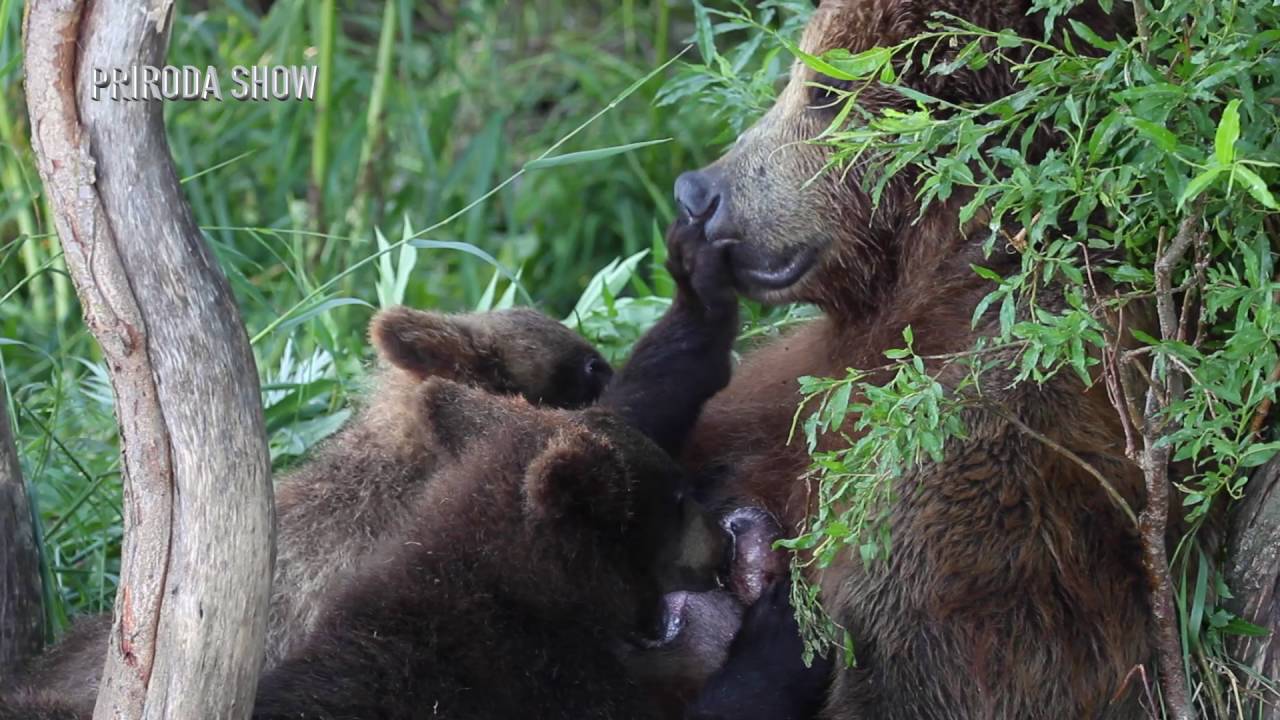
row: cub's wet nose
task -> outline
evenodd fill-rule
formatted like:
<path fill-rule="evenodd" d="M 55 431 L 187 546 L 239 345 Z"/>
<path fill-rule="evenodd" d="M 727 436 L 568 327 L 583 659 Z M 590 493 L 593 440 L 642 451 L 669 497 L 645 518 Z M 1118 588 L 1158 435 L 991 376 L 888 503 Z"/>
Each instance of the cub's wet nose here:
<path fill-rule="evenodd" d="M 693 220 L 705 224 L 709 222 L 719 208 L 721 192 L 715 179 L 705 171 L 690 171 L 680 175 L 675 184 L 675 198 L 683 213 Z"/>

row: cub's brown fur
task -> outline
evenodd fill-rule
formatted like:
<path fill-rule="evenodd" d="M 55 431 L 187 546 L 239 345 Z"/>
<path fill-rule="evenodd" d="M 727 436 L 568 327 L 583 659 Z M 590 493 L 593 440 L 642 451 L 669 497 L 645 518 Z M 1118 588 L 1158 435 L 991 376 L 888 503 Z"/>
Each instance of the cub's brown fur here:
<path fill-rule="evenodd" d="M 1022 430 L 1009 416 L 1094 465 L 1136 509 L 1142 502 L 1140 472 L 1125 458 L 1119 421 L 1101 389 L 1088 391 L 1068 372 L 1044 387 L 1007 388 L 1009 377 L 984 378 L 985 406 L 966 412 L 967 436 L 948 445 L 943 462 L 927 462 L 899 482 L 890 515 L 892 556 L 865 565 L 851 552 L 819 576 L 825 605 L 854 637 L 859 667 L 838 670 L 822 717 L 843 719 L 1072 718 L 1143 717 L 1131 669 L 1152 663 L 1148 609 L 1135 530 L 1082 467 Z M 927 356 L 968 350 L 978 335 L 994 331 L 990 321 L 970 330 L 970 314 L 991 286 L 971 272 L 971 263 L 1006 271 L 1017 268 L 1016 253 L 983 257 L 978 226 L 961 228 L 957 212 L 971 198 L 962 192 L 920 214 L 910 170 L 890 184 L 875 211 L 860 184 L 866 165 L 822 173 L 832 150 L 822 143 L 806 143 L 829 125 L 838 109 L 816 84 L 834 84 L 798 62 L 775 107 L 715 164 L 679 179 L 676 192 L 685 213 L 701 223 L 707 243 L 727 246 L 735 286 L 746 295 L 767 302 L 812 302 L 827 316 L 751 354 L 702 415 L 686 457 L 698 476 L 723 480 L 708 490 L 727 505 L 763 505 L 795 529 L 816 495 L 800 478 L 808 462 L 802 443 L 787 443 L 801 375 L 842 376 L 847 368 L 882 367 L 885 350 L 902 346 L 902 328 L 913 327 L 917 353 Z M 919 34 L 933 12 L 944 10 L 990 28 L 1011 28 L 1036 37 L 1043 27 L 1026 0 L 826 0 L 813 16 L 800 45 L 814 55 L 839 47 L 855 53 Z M 1014 90 L 1008 71 L 994 64 L 957 75 L 901 78 L 921 89 L 959 102 L 992 100 Z M 858 100 L 871 111 L 904 102 L 893 91 L 873 85 Z M 1075 15 L 1107 35 L 1111 21 L 1087 2 Z M 950 371 L 939 379 L 952 387 L 962 378 Z"/>
<path fill-rule="evenodd" d="M 277 555 L 267 645 L 268 667 L 285 657 L 314 624 L 335 581 L 359 565 L 381 539 L 397 535 L 410 512 L 411 499 L 436 472 L 439 444 L 415 422 L 414 389 L 425 377 L 449 378 L 498 394 L 518 394 L 530 401 L 557 407 L 579 407 L 596 399 L 609 379 L 609 366 L 588 343 L 563 325 L 535 311 L 522 309 L 475 315 L 447 316 L 397 307 L 379 314 L 371 325 L 370 337 L 384 363 L 365 409 L 306 465 L 285 475 L 277 482 Z"/>
<path fill-rule="evenodd" d="M 413 395 L 420 408 L 417 422 L 429 429 L 458 460 L 443 466 L 413 508 L 413 519 L 402 535 L 382 547 L 350 584 L 300 650 L 263 678 L 254 715 L 260 718 L 558 718 L 654 717 L 651 707 L 609 648 L 630 635 L 651 633 L 660 627 L 662 591 L 680 583 L 708 588 L 722 559 L 719 545 L 704 542 L 712 521 L 683 501 L 683 474 L 667 454 L 607 408 L 576 412 L 537 410 L 521 400 L 495 397 L 435 379 Z"/>
<path fill-rule="evenodd" d="M 364 407 L 332 438 L 320 445 L 306 462 L 276 481 L 277 551 L 266 653 L 268 668 L 285 656 L 310 631 L 337 581 L 362 563 L 378 542 L 401 531 L 413 500 L 436 472 L 439 447 L 416 423 L 415 389 L 427 377 L 438 376 L 457 380 L 494 393 L 521 395 L 529 401 L 556 407 L 579 407 L 595 400 L 609 380 L 611 368 L 590 344 L 558 322 L 534 310 L 521 309 L 469 315 L 446 315 L 398 307 L 380 312 L 371 324 L 370 337 L 382 361 Z M 79 624 L 61 644 L 36 661 L 11 700 L 38 705 L 41 699 L 86 717 L 93 712 L 110 622 L 106 616 Z"/>

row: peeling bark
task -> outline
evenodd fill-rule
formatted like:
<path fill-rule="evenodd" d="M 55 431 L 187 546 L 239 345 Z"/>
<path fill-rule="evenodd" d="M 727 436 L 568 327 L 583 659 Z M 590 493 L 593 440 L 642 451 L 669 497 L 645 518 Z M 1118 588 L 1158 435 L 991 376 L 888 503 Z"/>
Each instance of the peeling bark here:
<path fill-rule="evenodd" d="M 123 456 L 125 535 L 113 628 L 95 718 L 244 718 L 251 709 L 264 642 L 272 556 L 272 495 L 257 372 L 243 325 L 225 278 L 204 241 L 181 191 L 164 132 L 161 101 L 92 100 L 92 70 L 164 64 L 172 15 L 172 0 L 35 0 L 28 5 L 24 28 L 27 102 L 38 169 L 53 211 L 68 270 L 83 306 L 86 324 L 102 348 L 115 395 Z"/>
<path fill-rule="evenodd" d="M 1257 471 L 1247 484 L 1245 496 L 1237 505 L 1233 513 L 1226 572 L 1228 584 L 1235 596 L 1230 602 L 1230 609 L 1245 620 L 1272 631 L 1268 638 L 1236 637 L 1231 648 L 1233 656 L 1262 677 L 1280 681 L 1280 456 Z M 1280 720 L 1280 698 L 1270 692 L 1267 696 L 1268 706 L 1257 715 L 1250 715 L 1261 720 Z M 1256 689 L 1258 684 L 1254 678 L 1248 678 L 1250 685 Z"/>

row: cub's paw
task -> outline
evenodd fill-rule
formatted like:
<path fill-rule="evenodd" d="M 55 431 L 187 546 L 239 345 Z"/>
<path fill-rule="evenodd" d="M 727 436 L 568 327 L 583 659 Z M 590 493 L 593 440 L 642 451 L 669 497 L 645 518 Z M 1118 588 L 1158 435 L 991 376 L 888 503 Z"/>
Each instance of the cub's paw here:
<path fill-rule="evenodd" d="M 806 667 L 802 658 L 803 644 L 790 600 L 790 582 L 781 580 L 772 584 L 749 609 L 730 648 L 727 662 L 709 680 L 697 699 L 687 710 L 686 719 L 692 720 L 807 720 L 814 717 L 821 706 L 830 682 L 833 663 L 827 658 L 815 658 L 811 666 Z"/>
<path fill-rule="evenodd" d="M 725 315 L 737 310 L 737 300 L 726 246 L 713 244 L 706 239 L 701 225 L 681 216 L 672 225 L 667 234 L 668 257 L 666 265 L 677 285 L 678 296 L 693 300 L 710 315 Z"/>

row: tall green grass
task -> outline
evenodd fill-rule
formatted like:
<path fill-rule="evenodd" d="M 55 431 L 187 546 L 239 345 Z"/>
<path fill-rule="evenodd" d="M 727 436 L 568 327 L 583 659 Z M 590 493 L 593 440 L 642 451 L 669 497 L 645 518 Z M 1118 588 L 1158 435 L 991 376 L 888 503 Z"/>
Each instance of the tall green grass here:
<path fill-rule="evenodd" d="M 315 102 L 173 102 L 164 108 L 171 149 L 191 205 L 233 286 L 258 359 L 271 450 L 278 468 L 294 462 L 346 418 L 371 356 L 363 331 L 375 307 L 396 302 L 453 310 L 533 304 L 567 320 L 617 359 L 666 306 L 670 292 L 659 230 L 673 217 L 670 189 L 677 173 L 712 161 L 745 114 L 731 104 L 728 118 L 694 99 L 689 71 L 663 64 L 703 31 L 690 4 L 665 0 L 501 2 L 497 0 L 355 0 L 351 2 L 278 0 L 264 13 L 253 3 L 188 1 L 179 5 L 168 62 L 229 70 L 234 65 L 316 64 L 321 71 Z M 19 449 L 40 519 L 50 636 L 60 632 L 73 614 L 110 607 L 119 567 L 120 478 L 110 385 L 96 348 L 83 326 L 31 160 L 20 84 L 20 0 L 0 0 L 0 370 L 7 379 Z M 754 90 L 771 85 L 785 64 L 752 48 L 748 70 L 767 60 Z M 771 313 L 753 332 L 766 335 L 791 315 Z M 693 50 L 683 60 L 709 60 Z"/>

